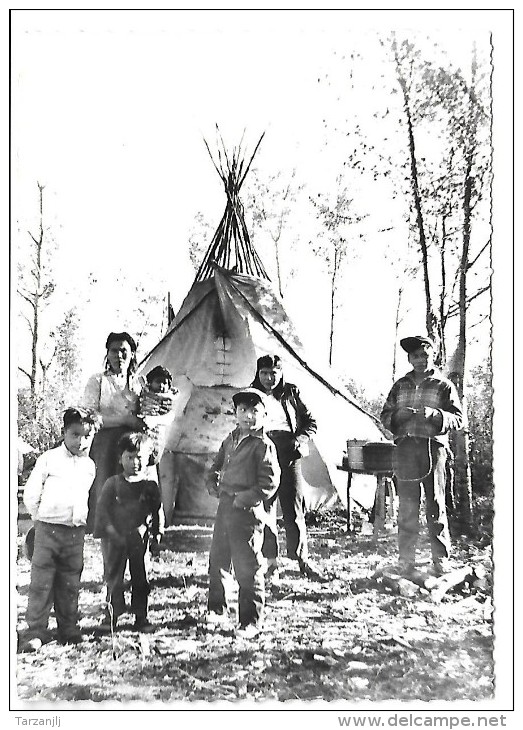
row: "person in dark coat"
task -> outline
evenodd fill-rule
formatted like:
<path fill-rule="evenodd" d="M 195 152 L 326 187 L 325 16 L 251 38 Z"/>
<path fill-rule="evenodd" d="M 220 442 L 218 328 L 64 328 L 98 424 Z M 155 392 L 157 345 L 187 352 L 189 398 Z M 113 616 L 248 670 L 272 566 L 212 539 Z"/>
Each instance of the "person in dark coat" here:
<path fill-rule="evenodd" d="M 279 577 L 277 558 L 278 554 L 278 542 L 276 518 L 277 504 L 275 500 L 279 499 L 283 516 L 288 557 L 298 562 L 301 573 L 310 579 L 322 581 L 326 580 L 317 566 L 312 563 L 309 557 L 305 517 L 305 506 L 302 484 L 301 458 L 309 454 L 309 440 L 316 433 L 317 427 L 316 421 L 302 399 L 299 389 L 295 385 L 284 380 L 280 356 L 273 354 L 260 357 L 257 361 L 256 376 L 251 387 L 258 389 L 266 395 L 267 413 L 265 424 L 267 435 L 275 444 L 281 472 L 279 487 L 275 495 L 265 503 L 269 517 L 265 532 L 263 553 L 268 561 L 267 576 L 275 580 Z"/>

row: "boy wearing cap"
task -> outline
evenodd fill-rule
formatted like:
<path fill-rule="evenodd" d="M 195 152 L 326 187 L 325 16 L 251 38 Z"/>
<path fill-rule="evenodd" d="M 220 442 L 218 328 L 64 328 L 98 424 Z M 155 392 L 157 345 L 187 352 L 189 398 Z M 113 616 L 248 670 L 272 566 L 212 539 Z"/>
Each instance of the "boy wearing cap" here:
<path fill-rule="evenodd" d="M 276 492 L 279 484 L 280 471 L 274 445 L 262 430 L 266 411 L 264 395 L 254 388 L 248 388 L 237 393 L 233 397 L 237 426 L 222 444 L 210 470 L 207 482 L 208 493 L 219 498 L 210 552 L 209 571 L 208 623 L 224 623 L 227 619 L 227 606 L 224 577 L 232 568 L 239 585 L 239 609 L 240 635 L 251 639 L 258 633 L 262 620 L 265 600 L 264 563 L 262 552 L 265 518 L 264 502 Z"/>
<path fill-rule="evenodd" d="M 415 567 L 416 548 L 419 531 L 419 512 L 422 483 L 425 494 L 427 523 L 435 572 L 440 575 L 445 569 L 450 550 L 450 537 L 445 504 L 446 462 L 449 449 L 448 431 L 462 428 L 463 420 L 460 402 L 454 385 L 434 367 L 434 344 L 428 337 L 416 336 L 402 339 L 400 345 L 408 355 L 408 359 L 413 369 L 393 384 L 380 416 L 384 426 L 393 433 L 396 445 L 395 456 L 395 471 L 399 501 L 398 526 L 398 540 L 400 567 L 405 574 L 412 573 Z"/>

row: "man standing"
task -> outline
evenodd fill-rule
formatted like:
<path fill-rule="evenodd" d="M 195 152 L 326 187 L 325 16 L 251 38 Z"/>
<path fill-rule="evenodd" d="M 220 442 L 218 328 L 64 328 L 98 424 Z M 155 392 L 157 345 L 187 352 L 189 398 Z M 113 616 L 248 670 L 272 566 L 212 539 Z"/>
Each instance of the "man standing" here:
<path fill-rule="evenodd" d="M 434 368 L 434 343 L 427 337 L 415 336 L 402 339 L 399 344 L 406 351 L 413 370 L 395 382 L 386 400 L 381 416 L 382 424 L 393 433 L 396 445 L 394 470 L 396 475 L 399 500 L 398 527 L 398 540 L 400 567 L 402 573 L 409 575 L 415 568 L 415 559 L 419 528 L 419 512 L 422 483 L 425 491 L 426 513 L 434 570 L 439 575 L 446 571 L 450 550 L 450 537 L 445 502 L 446 464 L 449 447 L 448 431 L 462 428 L 462 413 L 457 392 L 453 384 Z"/>

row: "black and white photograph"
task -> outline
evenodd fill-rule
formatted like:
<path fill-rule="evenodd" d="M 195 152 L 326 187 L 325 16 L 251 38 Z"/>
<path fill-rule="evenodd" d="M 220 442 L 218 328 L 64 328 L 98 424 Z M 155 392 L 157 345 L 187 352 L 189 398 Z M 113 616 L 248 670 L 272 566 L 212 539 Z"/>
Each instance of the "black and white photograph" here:
<path fill-rule="evenodd" d="M 384 726 L 511 727 L 514 710 L 514 631 L 513 326 L 513 9 L 467 9 L 70 9 L 11 9 L 9 14 L 10 302 L 10 710 L 22 726 L 30 717 L 52 727 L 93 722 L 86 713 L 137 712 L 180 711 L 197 727 L 222 720 L 232 728 L 251 722 Z"/>

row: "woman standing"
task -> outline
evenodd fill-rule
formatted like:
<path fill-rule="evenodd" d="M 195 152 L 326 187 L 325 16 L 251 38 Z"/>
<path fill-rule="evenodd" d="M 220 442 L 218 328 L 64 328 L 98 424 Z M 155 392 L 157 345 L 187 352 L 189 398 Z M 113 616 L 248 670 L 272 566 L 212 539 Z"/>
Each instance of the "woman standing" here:
<path fill-rule="evenodd" d="M 84 405 L 97 411 L 102 416 L 102 427 L 95 436 L 91 449 L 90 454 L 96 465 L 96 477 L 89 496 L 89 512 L 87 524 L 88 530 L 93 531 L 96 501 L 106 480 L 120 471 L 118 456 L 116 447 L 121 435 L 132 430 L 143 430 L 143 422 L 138 416 L 139 387 L 134 378 L 137 363 L 136 358 L 137 344 L 128 332 L 111 332 L 106 341 L 105 367 L 103 372 L 92 375 L 87 382 L 84 395 Z"/>
<path fill-rule="evenodd" d="M 288 557 L 298 561 L 301 573 L 310 579 L 322 581 L 326 580 L 319 570 L 309 560 L 305 519 L 305 507 L 302 487 L 301 458 L 309 453 L 308 439 L 316 432 L 316 422 L 301 398 L 298 388 L 294 385 L 284 381 L 280 356 L 276 355 L 266 355 L 258 358 L 256 376 L 251 386 L 265 393 L 267 412 L 264 430 L 275 444 L 281 472 L 280 484 L 276 494 L 266 504 L 266 509 L 271 517 L 265 531 L 263 553 L 269 564 L 267 576 L 272 576 L 273 580 L 278 577 L 277 559 L 278 545 L 276 519 L 276 498 L 279 498 L 284 521 Z"/>

